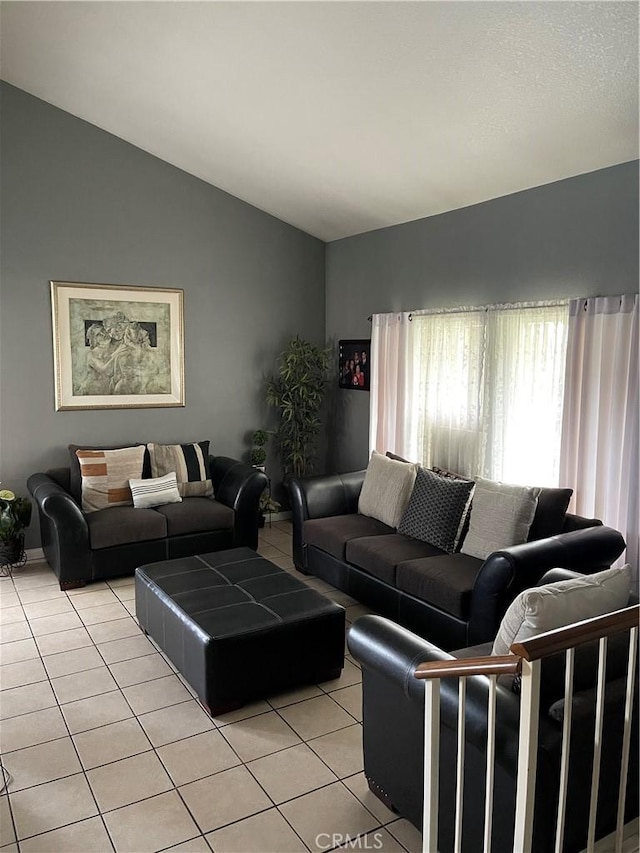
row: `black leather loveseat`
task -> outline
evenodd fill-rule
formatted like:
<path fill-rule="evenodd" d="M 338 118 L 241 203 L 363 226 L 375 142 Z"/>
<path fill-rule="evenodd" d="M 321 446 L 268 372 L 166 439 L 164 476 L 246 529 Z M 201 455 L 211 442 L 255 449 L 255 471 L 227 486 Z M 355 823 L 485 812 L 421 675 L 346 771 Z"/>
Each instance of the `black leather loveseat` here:
<path fill-rule="evenodd" d="M 561 512 L 559 525 L 562 532 L 495 552 L 484 561 L 461 553 L 449 554 L 425 542 L 400 534 L 376 519 L 358 514 L 358 500 L 366 471 L 291 480 L 290 487 L 293 520 L 293 557 L 296 568 L 303 573 L 316 575 L 387 617 L 448 650 L 473 645 L 494 639 L 505 610 L 519 592 L 536 584 L 548 569 L 559 567 L 590 573 L 609 567 L 625 549 L 624 537 L 598 520 Z M 558 491 L 542 489 L 532 529 L 543 529 Z"/>
<path fill-rule="evenodd" d="M 348 635 L 349 650 L 362 667 L 364 771 L 371 790 L 390 807 L 421 829 L 423 804 L 424 683 L 413 676 L 419 662 L 483 656 L 491 652 L 491 643 L 448 653 L 388 620 L 374 615 L 357 618 Z M 586 847 L 594 744 L 596 645 L 576 650 L 568 796 L 563 850 L 567 853 L 576 853 Z M 563 654 L 543 661 L 540 700 L 540 721 L 534 821 L 534 853 L 553 853 L 558 798 L 564 705 Z M 610 639 L 608 647 L 596 839 L 615 830 L 621 759 L 629 635 Z M 520 700 L 511 677 L 499 677 L 496 692 L 496 748 L 492 851 L 512 853 Z M 467 679 L 466 698 L 465 774 L 462 851 L 472 853 L 482 848 L 483 836 L 489 678 L 475 675 Z M 440 765 L 439 850 L 443 853 L 453 850 L 458 716 L 459 706 L 458 679 L 446 678 L 440 681 Z M 627 789 L 625 823 L 638 816 L 638 680 L 637 676 Z M 559 568 L 548 572 L 540 581 L 547 584 L 579 575 Z M 634 594 L 628 604 L 638 604 Z"/>
<path fill-rule="evenodd" d="M 138 565 L 243 546 L 256 550 L 258 541 L 259 501 L 268 481 L 264 473 L 233 458 L 221 456 L 208 456 L 208 463 L 215 497 L 185 497 L 181 502 L 153 508 L 141 509 L 130 506 L 115 506 L 86 514 L 81 510 L 79 489 L 71 468 L 57 468 L 30 476 L 27 485 L 39 512 L 42 545 L 47 561 L 58 577 L 61 589 L 83 586 L 89 581 L 133 573 Z M 149 476 L 146 460 L 144 476 Z"/>

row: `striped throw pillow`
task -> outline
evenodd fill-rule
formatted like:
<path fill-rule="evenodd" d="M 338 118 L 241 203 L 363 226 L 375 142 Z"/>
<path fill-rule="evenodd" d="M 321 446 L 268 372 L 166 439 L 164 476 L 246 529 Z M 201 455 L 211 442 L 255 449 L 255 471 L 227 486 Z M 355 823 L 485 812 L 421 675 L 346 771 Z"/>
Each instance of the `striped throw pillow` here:
<path fill-rule="evenodd" d="M 133 499 L 133 505 L 137 508 L 149 508 L 183 501 L 178 490 L 175 472 L 171 472 L 162 477 L 142 479 L 130 479 L 129 484 Z"/>
<path fill-rule="evenodd" d="M 150 457 L 152 477 L 157 478 L 171 472 L 176 473 L 179 494 L 183 497 L 213 497 L 213 487 L 208 466 L 209 440 L 197 443 L 170 445 L 163 445 L 151 443 L 147 445 Z"/>
<path fill-rule="evenodd" d="M 81 499 L 82 511 L 88 513 L 115 506 L 131 506 L 133 501 L 129 483 L 130 478 L 141 478 L 142 474 L 145 449 L 143 445 L 134 447 L 111 450 L 77 450 L 76 453 L 80 466 L 82 481 Z"/>

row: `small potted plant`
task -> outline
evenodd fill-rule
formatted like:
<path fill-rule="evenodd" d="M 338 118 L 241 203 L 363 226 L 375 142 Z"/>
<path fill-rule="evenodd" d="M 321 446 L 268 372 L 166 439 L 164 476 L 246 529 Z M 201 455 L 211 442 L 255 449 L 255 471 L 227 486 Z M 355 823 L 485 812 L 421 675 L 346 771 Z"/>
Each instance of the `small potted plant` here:
<path fill-rule="evenodd" d="M 264 527 L 266 515 L 279 512 L 281 505 L 271 497 L 268 486 L 260 497 L 259 510 L 261 515 L 259 523 L 259 527 Z"/>
<path fill-rule="evenodd" d="M 260 429 L 254 432 L 252 436 L 252 446 L 249 455 L 250 464 L 264 471 L 264 467 L 266 459 L 266 451 L 265 446 L 268 440 L 269 436 L 267 431 Z"/>
<path fill-rule="evenodd" d="M 30 523 L 32 511 L 32 506 L 29 499 L 16 496 L 14 492 L 5 489 L 0 491 L 0 566 L 10 566 L 23 563 L 25 559 L 24 544 L 24 530 Z"/>

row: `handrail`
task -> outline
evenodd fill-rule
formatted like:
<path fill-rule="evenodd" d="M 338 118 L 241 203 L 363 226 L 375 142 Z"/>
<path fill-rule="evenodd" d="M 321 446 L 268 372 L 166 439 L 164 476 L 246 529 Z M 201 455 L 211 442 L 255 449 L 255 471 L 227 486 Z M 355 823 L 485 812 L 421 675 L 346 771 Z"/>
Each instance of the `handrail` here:
<path fill-rule="evenodd" d="M 584 620 L 566 627 L 546 632 L 511 646 L 512 653 L 529 661 L 537 660 L 547 656 L 596 641 L 603 637 L 610 637 L 616 634 L 624 632 L 638 626 L 640 615 L 640 605 L 634 605 L 600 617 Z"/>
<path fill-rule="evenodd" d="M 568 626 L 543 633 L 523 642 L 513 644 L 509 655 L 491 655 L 472 658 L 424 662 L 417 667 L 414 673 L 415 678 L 423 680 L 450 677 L 463 677 L 477 675 L 520 675 L 523 660 L 532 661 L 559 652 L 623 632 L 638 625 L 640 618 L 640 605 L 634 605 L 603 616 L 591 618 Z"/>
<path fill-rule="evenodd" d="M 472 658 L 424 662 L 417 667 L 414 674 L 417 679 L 432 679 L 452 676 L 491 675 L 500 675 L 519 674 L 521 667 L 521 659 L 513 654 L 500 656 L 494 655 Z"/>

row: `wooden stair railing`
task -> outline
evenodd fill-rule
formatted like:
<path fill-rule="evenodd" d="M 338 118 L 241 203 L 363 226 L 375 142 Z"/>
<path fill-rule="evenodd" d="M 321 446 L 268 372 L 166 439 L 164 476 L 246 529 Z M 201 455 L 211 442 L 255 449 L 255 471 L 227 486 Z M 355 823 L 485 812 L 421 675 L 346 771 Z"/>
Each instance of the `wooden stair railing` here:
<path fill-rule="evenodd" d="M 489 676 L 485 809 L 483 853 L 489 853 L 491 846 L 495 744 L 496 677 L 507 674 L 521 674 L 520 715 L 515 824 L 513 853 L 530 853 L 532 841 L 539 716 L 540 671 L 542 658 L 565 651 L 565 675 L 564 714 L 559 798 L 555 840 L 555 853 L 562 853 L 568 778 L 575 648 L 599 641 L 595 735 L 587 845 L 587 853 L 594 850 L 602 733 L 603 726 L 607 644 L 608 638 L 621 633 L 629 632 L 629 644 L 622 752 L 614 853 L 622 852 L 624 812 L 629 755 L 640 606 L 634 605 L 609 614 L 541 634 L 526 641 L 512 645 L 510 655 L 427 662 L 417 666 L 414 677 L 425 680 L 425 721 L 423 853 L 437 853 L 440 704 L 440 678 L 459 677 L 459 686 L 454 853 L 459 853 L 462 846 L 466 677 L 480 675 Z"/>

